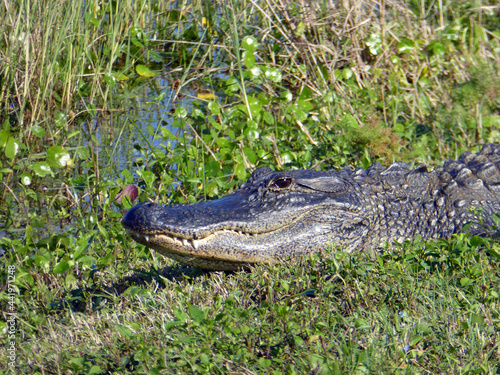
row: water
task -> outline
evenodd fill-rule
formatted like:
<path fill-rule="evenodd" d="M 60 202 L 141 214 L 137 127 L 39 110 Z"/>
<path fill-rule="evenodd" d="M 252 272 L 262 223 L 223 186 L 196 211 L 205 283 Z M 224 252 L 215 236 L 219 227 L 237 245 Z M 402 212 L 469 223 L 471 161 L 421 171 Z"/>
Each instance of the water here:
<path fill-rule="evenodd" d="M 181 98 L 175 97 L 176 92 L 172 88 L 171 81 L 159 75 L 155 80 L 151 80 L 148 84 L 125 96 L 121 94 L 116 95 L 114 101 L 120 101 L 120 105 L 105 118 L 96 118 L 83 130 L 95 135 L 98 141 L 102 169 L 108 169 L 110 163 L 117 171 L 133 168 L 135 160 L 142 156 L 141 149 L 148 151 L 151 147 L 157 150 L 160 146 L 160 139 L 152 137 L 151 133 L 155 134 L 159 132 L 160 127 L 164 127 L 174 134 L 182 136 L 181 130 L 172 126 L 173 118 L 172 114 L 177 106 L 181 106 L 190 112 L 192 107 L 195 92 L 189 89 L 183 90 Z"/>
<path fill-rule="evenodd" d="M 24 238 L 26 225 L 32 227 L 35 237 L 73 231 L 80 226 L 74 220 L 68 219 L 64 212 L 74 213 L 74 218 L 81 217 L 64 199 L 60 199 L 62 203 L 58 204 L 58 196 L 71 196 L 80 202 L 80 208 L 92 212 L 90 193 L 86 187 L 84 174 L 94 174 L 93 162 L 83 167 L 85 160 L 78 156 L 78 149 L 93 150 L 99 163 L 99 175 L 98 180 L 103 186 L 120 178 L 123 170 L 129 170 L 137 181 L 137 160 L 150 154 L 152 148 L 156 150 L 160 149 L 161 137 L 153 137 L 150 133 L 157 134 L 163 126 L 176 136 L 182 136 L 182 129 L 172 126 L 173 120 L 172 113 L 180 106 L 191 112 L 197 92 L 192 88 L 184 88 L 178 95 L 172 84 L 173 79 L 163 74 L 151 79 L 144 80 L 139 84 L 132 84 L 111 94 L 109 111 L 103 112 L 98 111 L 91 120 L 74 124 L 71 131 L 80 130 L 79 136 L 71 138 L 63 145 L 76 160 L 76 167 L 73 173 L 75 184 L 70 186 L 67 179 L 59 180 L 48 177 L 41 182 L 42 186 L 32 187 L 37 198 L 20 202 L 15 199 L 10 199 L 2 207 L 12 218 L 0 214 L 0 237 Z M 22 186 L 13 190 L 14 196 L 24 194 Z M 105 186 L 104 191 L 110 189 L 114 186 Z M 175 139 L 169 141 L 175 145 Z"/>

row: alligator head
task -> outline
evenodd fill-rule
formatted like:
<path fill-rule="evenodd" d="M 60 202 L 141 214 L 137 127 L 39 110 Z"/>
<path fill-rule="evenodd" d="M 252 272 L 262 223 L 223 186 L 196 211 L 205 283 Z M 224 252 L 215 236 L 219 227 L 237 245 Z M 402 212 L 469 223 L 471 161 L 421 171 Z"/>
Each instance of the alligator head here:
<path fill-rule="evenodd" d="M 361 247 L 369 228 L 370 219 L 365 208 L 359 201 L 348 181 L 343 179 L 340 173 L 334 171 L 322 172 L 307 170 L 284 172 L 275 172 L 265 166 L 255 170 L 247 182 L 243 184 L 233 193 L 216 200 L 184 205 L 169 205 L 163 206 L 153 203 L 143 203 L 132 208 L 121 221 L 133 239 L 177 261 L 202 268 L 221 270 L 235 270 L 250 264 L 272 262 L 313 251 L 328 243 L 340 245 L 347 244 L 350 249 Z"/>

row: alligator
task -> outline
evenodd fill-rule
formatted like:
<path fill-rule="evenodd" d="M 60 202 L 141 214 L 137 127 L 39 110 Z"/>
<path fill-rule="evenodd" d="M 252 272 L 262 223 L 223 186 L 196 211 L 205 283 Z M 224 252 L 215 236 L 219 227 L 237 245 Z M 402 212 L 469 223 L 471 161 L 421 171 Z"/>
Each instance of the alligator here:
<path fill-rule="evenodd" d="M 187 204 L 162 206 L 151 202 L 139 204 L 131 208 L 122 220 L 122 224 L 134 240 L 179 262 L 210 270 L 236 270 L 248 267 L 253 264 L 278 262 L 301 255 L 319 251 L 331 245 L 339 247 L 349 252 L 360 251 L 376 252 L 385 246 L 411 239 L 419 235 L 423 239 L 448 238 L 466 228 L 472 235 L 487 236 L 492 234 L 494 214 L 500 213 L 500 145 L 487 144 L 476 155 L 466 151 L 457 161 L 447 160 L 444 165 L 431 171 L 424 165 L 411 169 L 405 162 L 397 162 L 386 168 L 377 162 L 367 169 L 346 167 L 338 171 L 297 170 L 278 172 L 266 167 L 256 168 L 247 181 L 232 193 L 216 200 Z"/>

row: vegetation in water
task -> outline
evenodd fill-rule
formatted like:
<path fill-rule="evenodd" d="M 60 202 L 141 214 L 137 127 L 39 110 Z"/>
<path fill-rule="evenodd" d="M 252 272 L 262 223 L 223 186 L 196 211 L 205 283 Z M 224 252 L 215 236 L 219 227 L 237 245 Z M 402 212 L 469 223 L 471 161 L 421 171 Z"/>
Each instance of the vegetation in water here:
<path fill-rule="evenodd" d="M 220 197 L 240 185 L 257 166 L 269 166 L 275 169 L 365 167 L 377 161 L 386 164 L 399 160 L 436 165 L 465 151 L 478 151 L 483 143 L 500 142 L 500 10 L 495 0 L 439 1 L 377 1 L 366 0 L 297 2 L 276 0 L 163 2 L 151 0 L 127 1 L 21 1 L 0 3 L 0 250 L 0 328 L 2 359 L 0 373 L 246 373 L 457 373 L 492 374 L 500 372 L 500 251 L 497 240 L 458 235 L 450 240 L 414 241 L 399 245 L 374 259 L 364 254 L 347 254 L 336 248 L 282 265 L 255 267 L 252 272 L 208 273 L 176 264 L 132 241 L 122 230 L 120 219 L 136 198 L 172 204 Z"/>

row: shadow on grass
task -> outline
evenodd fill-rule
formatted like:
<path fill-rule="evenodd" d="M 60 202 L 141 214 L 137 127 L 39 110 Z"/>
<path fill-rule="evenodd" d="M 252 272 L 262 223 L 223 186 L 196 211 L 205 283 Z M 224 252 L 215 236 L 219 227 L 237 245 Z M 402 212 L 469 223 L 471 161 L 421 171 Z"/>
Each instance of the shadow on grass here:
<path fill-rule="evenodd" d="M 153 267 L 147 271 L 140 269 L 134 269 L 131 274 L 109 283 L 109 275 L 97 271 L 92 274 L 93 284 L 82 288 L 77 288 L 68 292 L 65 296 L 57 302 L 53 302 L 50 306 L 50 310 L 56 312 L 61 310 L 70 309 L 74 312 L 92 312 L 97 311 L 106 306 L 107 308 L 122 301 L 121 297 L 129 288 L 134 287 L 144 290 L 149 288 L 150 284 L 155 284 L 155 291 L 163 289 L 167 286 L 167 281 L 175 282 L 192 283 L 199 278 L 211 272 L 197 268 L 179 264 L 171 265 L 158 270 Z"/>

